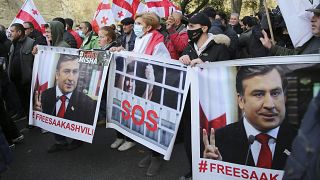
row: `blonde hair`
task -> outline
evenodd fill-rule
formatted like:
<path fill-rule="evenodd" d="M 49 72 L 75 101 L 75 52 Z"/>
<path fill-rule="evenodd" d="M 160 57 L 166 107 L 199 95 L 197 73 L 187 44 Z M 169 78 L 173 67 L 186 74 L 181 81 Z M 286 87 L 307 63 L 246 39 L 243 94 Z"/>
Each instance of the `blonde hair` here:
<path fill-rule="evenodd" d="M 135 19 L 140 18 L 142 18 L 144 22 L 145 22 L 147 26 L 151 26 L 153 31 L 155 29 L 156 29 L 160 26 L 160 22 L 158 16 L 153 12 L 146 12 L 136 15 Z"/>

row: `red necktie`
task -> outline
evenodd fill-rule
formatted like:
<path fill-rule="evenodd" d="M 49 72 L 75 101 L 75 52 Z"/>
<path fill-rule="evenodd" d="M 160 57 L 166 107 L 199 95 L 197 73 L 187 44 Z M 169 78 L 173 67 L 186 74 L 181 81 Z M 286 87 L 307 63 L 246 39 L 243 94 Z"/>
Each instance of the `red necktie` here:
<path fill-rule="evenodd" d="M 61 105 L 58 112 L 57 117 L 64 118 L 65 110 L 66 112 L 66 107 L 65 103 L 66 99 L 67 99 L 65 95 L 62 95 L 61 97 L 60 95 Z"/>
<path fill-rule="evenodd" d="M 261 143 L 261 147 L 258 159 L 257 166 L 257 167 L 266 168 L 271 168 L 272 164 L 272 154 L 270 148 L 268 144 L 270 137 L 269 135 L 261 133 L 256 136 L 256 139 Z"/>

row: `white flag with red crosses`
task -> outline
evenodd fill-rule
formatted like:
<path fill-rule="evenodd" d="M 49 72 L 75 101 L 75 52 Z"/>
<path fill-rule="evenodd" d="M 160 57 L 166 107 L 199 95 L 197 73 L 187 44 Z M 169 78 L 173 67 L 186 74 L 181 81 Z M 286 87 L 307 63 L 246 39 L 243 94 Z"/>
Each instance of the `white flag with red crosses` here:
<path fill-rule="evenodd" d="M 172 12 L 176 11 L 180 11 L 180 8 L 171 2 L 172 1 L 166 0 L 145 0 L 147 6 L 149 10 L 149 11 L 154 12 L 159 16 L 162 17 L 166 17 L 170 16 Z"/>
<path fill-rule="evenodd" d="M 101 0 L 103 1 L 99 4 L 95 14 L 92 22 L 93 30 L 96 32 L 98 32 L 100 27 L 106 26 L 110 26 L 112 24 L 116 24 L 115 21 L 113 14 L 111 10 L 111 7 L 108 0 Z"/>
<path fill-rule="evenodd" d="M 44 33 L 43 25 L 47 23 L 45 21 L 44 19 L 41 15 L 39 11 L 36 7 L 33 1 L 34 0 L 26 0 L 22 7 L 11 24 L 16 23 L 20 23 L 22 24 L 27 21 L 32 23 L 33 24 L 35 29 L 39 30 L 39 31 Z"/>
<path fill-rule="evenodd" d="M 116 21 L 120 21 L 125 18 L 129 17 L 133 17 L 135 13 L 135 11 L 133 11 L 133 4 L 138 3 L 134 0 L 113 0 L 112 11 L 114 15 Z"/>

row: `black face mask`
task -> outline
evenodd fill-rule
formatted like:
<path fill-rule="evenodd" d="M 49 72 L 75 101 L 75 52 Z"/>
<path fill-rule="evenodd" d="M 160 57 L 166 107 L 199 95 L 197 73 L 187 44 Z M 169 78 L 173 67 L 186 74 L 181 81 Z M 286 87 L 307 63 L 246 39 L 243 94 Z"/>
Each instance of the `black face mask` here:
<path fill-rule="evenodd" d="M 203 33 L 202 28 L 197 28 L 199 29 L 191 30 L 187 30 L 187 32 L 189 40 L 196 43 L 198 41 L 202 34 Z"/>

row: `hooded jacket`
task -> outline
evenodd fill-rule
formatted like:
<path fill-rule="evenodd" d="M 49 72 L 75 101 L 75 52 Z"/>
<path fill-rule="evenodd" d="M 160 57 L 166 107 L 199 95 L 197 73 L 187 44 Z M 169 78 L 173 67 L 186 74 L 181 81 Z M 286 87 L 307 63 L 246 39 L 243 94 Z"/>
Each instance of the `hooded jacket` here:
<path fill-rule="evenodd" d="M 209 33 L 208 35 L 210 41 L 206 46 L 202 52 L 198 55 L 194 47 L 194 43 L 190 41 L 187 47 L 182 54 L 183 55 L 189 55 L 189 56 L 191 60 L 199 58 L 204 62 L 208 61 L 209 62 L 221 61 L 230 59 L 230 55 L 228 51 L 228 47 L 230 44 L 230 38 L 229 38 L 225 35 L 221 34 L 217 35 L 213 35 Z"/>
<path fill-rule="evenodd" d="M 61 22 L 57 21 L 51 21 L 50 23 L 49 21 L 50 30 L 51 28 L 51 33 L 52 37 L 51 46 L 62 47 L 70 47 L 70 45 L 66 42 L 63 39 L 64 30 L 64 26 Z"/>

